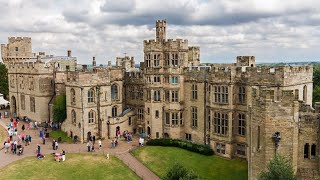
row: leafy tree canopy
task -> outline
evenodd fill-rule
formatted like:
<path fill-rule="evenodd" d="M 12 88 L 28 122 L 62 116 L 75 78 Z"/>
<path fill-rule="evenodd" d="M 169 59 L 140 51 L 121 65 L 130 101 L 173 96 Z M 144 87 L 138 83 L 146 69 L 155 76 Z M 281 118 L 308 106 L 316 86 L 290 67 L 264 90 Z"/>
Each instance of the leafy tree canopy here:
<path fill-rule="evenodd" d="M 66 107 L 66 96 L 64 95 L 59 95 L 61 96 L 57 96 L 54 103 L 53 110 L 53 118 L 54 122 L 62 122 L 67 118 Z"/>
<path fill-rule="evenodd" d="M 294 171 L 288 159 L 280 155 L 277 155 L 271 160 L 267 166 L 267 170 L 260 173 L 258 179 L 261 180 L 295 180 L 297 179 L 294 173 Z"/>
<path fill-rule="evenodd" d="M 1 92 L 4 96 L 4 98 L 8 99 L 9 92 L 8 85 L 8 76 L 7 72 L 8 73 L 7 69 L 4 64 L 0 63 L 0 94 Z"/>

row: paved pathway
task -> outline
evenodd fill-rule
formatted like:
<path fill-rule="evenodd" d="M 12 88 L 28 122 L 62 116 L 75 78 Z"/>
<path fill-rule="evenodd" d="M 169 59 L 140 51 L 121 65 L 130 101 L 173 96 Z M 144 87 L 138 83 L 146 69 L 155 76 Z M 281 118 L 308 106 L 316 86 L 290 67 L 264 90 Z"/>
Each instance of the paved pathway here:
<path fill-rule="evenodd" d="M 21 156 L 14 155 L 9 153 L 5 154 L 4 149 L 0 151 L 0 168 L 2 168 L 13 162 L 17 160 L 23 159 L 23 158 L 32 156 L 36 157 L 37 144 L 40 144 L 41 148 L 41 154 L 47 155 L 64 150 L 68 153 L 86 153 L 88 154 L 93 152 L 87 152 L 86 144 L 78 143 L 79 144 L 61 143 L 59 145 L 59 150 L 53 150 L 51 145 L 52 139 L 47 137 L 45 146 L 42 144 L 42 140 L 39 136 L 39 130 L 41 129 L 35 130 L 26 130 L 22 131 L 21 127 L 24 122 L 20 121 L 18 128 L 18 133 L 22 132 L 27 135 L 32 135 L 32 143 L 28 146 L 24 146 L 24 154 Z M 105 140 L 101 142 L 103 147 L 100 151 L 98 148 L 97 141 L 95 149 L 97 151 L 92 153 L 101 154 L 108 154 L 117 156 L 120 159 L 139 176 L 143 179 L 150 180 L 156 180 L 161 179 L 158 177 L 133 156 L 130 153 L 130 149 L 137 148 L 138 142 L 138 138 L 134 138 L 134 141 L 130 143 L 125 142 L 123 139 L 119 142 L 119 145 L 115 148 L 111 148 L 111 140 Z M 0 122 L 0 128 L 6 128 L 6 126 L 9 122 L 9 118 L 1 119 Z M 4 142 L 0 142 L 1 143 L 0 147 L 2 148 Z M 16 136 L 12 139 L 15 140 Z M 1 112 L 3 115 L 3 111 L 0 111 Z"/>

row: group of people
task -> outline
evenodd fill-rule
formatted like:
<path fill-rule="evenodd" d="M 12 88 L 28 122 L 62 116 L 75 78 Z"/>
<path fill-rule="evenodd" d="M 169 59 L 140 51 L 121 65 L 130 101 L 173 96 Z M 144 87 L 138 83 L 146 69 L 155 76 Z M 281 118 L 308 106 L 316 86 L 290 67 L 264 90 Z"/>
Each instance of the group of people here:
<path fill-rule="evenodd" d="M 95 150 L 95 146 L 94 148 L 95 142 L 95 140 L 94 142 L 92 138 L 91 141 L 89 138 L 89 142 L 88 140 L 86 147 L 87 145 L 87 151 L 90 152 L 94 152 Z M 102 142 L 100 138 L 98 141 L 99 149 L 103 148 L 102 147 Z"/>
<path fill-rule="evenodd" d="M 53 139 L 52 144 L 53 151 L 54 150 L 58 150 L 58 147 L 59 145 L 57 141 Z"/>
<path fill-rule="evenodd" d="M 129 131 L 124 131 L 123 135 L 128 143 L 132 141 L 132 133 L 128 132 Z"/>
<path fill-rule="evenodd" d="M 13 154 L 18 154 L 19 156 L 22 155 L 24 147 L 15 140 L 14 141 L 10 141 L 9 137 L 8 140 L 4 142 L 5 153 L 8 153 L 10 148 L 11 150 L 10 152 Z"/>
<path fill-rule="evenodd" d="M 64 150 L 63 149 L 61 153 L 53 153 L 54 155 L 55 161 L 59 162 L 64 161 L 65 161 L 66 157 L 66 154 Z"/>

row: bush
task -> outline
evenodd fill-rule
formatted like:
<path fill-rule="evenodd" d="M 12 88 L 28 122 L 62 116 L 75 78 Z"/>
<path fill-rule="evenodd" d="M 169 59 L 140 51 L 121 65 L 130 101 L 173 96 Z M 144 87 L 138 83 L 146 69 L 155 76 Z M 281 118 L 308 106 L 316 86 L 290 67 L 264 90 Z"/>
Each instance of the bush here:
<path fill-rule="evenodd" d="M 151 139 L 153 140 L 149 140 L 146 144 L 152 146 L 163 146 L 176 147 L 188 150 L 189 151 L 195 152 L 203 155 L 207 155 L 208 156 L 213 155 L 213 150 L 207 145 L 203 145 L 195 144 L 191 142 L 185 141 L 178 139 Z"/>
<path fill-rule="evenodd" d="M 174 163 L 172 167 L 168 170 L 165 177 L 164 176 L 164 180 L 194 180 L 198 179 L 198 177 L 194 172 L 187 169 L 180 164 L 176 163 Z"/>

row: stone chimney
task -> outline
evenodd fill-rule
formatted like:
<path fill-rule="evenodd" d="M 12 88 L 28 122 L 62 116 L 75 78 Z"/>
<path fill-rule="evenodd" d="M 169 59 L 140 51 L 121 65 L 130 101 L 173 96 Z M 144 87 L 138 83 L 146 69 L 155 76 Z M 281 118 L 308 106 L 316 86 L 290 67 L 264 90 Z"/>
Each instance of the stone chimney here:
<path fill-rule="evenodd" d="M 94 66 L 96 66 L 96 62 L 95 57 L 93 57 L 92 66 L 96 67 Z"/>
<path fill-rule="evenodd" d="M 67 53 L 68 57 L 71 57 L 71 50 L 68 50 Z"/>

